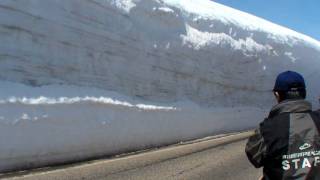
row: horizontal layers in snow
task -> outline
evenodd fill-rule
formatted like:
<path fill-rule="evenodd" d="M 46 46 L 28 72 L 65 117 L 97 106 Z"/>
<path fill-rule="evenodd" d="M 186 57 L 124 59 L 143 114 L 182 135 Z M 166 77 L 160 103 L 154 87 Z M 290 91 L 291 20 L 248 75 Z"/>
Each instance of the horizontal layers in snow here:
<path fill-rule="evenodd" d="M 244 129 L 255 126 L 264 118 L 265 112 L 274 102 L 271 90 L 276 76 L 279 72 L 290 69 L 301 72 L 306 78 L 308 89 L 308 97 L 315 105 L 319 92 L 319 42 L 308 37 L 245 13 L 218 4 L 208 0 L 58 0 L 33 0 L 23 1 L 1 0 L 0 5 L 0 139 L 0 171 L 78 160 L 168 144 L 213 134 Z"/>
<path fill-rule="evenodd" d="M 319 75 L 319 42 L 301 34 L 250 15 L 218 4 L 208 0 L 190 0 L 186 1 L 178 0 L 115 0 L 107 1 L 103 0 L 67 1 L 31 0 L 26 2 L 12 1 L 0 1 L 0 36 L 1 40 L 0 53 L 0 79 L 22 83 L 33 86 L 39 86 L 55 84 L 86 86 L 114 91 L 130 96 L 152 101 L 170 103 L 186 99 L 198 104 L 208 106 L 248 106 L 269 107 L 273 103 L 270 93 L 275 77 L 279 72 L 290 69 L 299 71 L 305 76 L 310 86 L 310 100 L 317 97 L 319 87 L 316 83 Z"/>
<path fill-rule="evenodd" d="M 40 88 L 33 88 L 18 84 L 1 82 L 0 91 L 5 93 L 7 89 L 15 89 L 15 92 L 1 94 L 0 101 L 0 172 L 20 169 L 40 167 L 46 165 L 70 162 L 110 155 L 153 147 L 156 147 L 215 134 L 247 129 L 260 121 L 265 113 L 261 109 L 252 107 L 224 108 L 204 108 L 190 102 L 181 102 L 168 105 L 136 100 L 111 92 L 90 88 L 81 88 L 74 86 L 47 86 Z M 59 98 L 62 92 L 67 97 Z M 85 92 L 90 98 L 83 97 Z M 98 95 L 102 97 L 94 97 Z"/>

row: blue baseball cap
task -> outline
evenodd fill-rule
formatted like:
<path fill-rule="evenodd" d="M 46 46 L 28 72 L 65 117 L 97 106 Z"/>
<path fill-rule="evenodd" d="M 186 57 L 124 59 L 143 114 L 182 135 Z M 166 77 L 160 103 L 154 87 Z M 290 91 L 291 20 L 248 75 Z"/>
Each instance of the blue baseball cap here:
<path fill-rule="evenodd" d="M 287 72 L 280 73 L 277 77 L 273 91 L 287 91 L 294 90 L 305 89 L 306 88 L 305 83 L 303 76 L 296 72 L 292 71 L 285 71 Z"/>

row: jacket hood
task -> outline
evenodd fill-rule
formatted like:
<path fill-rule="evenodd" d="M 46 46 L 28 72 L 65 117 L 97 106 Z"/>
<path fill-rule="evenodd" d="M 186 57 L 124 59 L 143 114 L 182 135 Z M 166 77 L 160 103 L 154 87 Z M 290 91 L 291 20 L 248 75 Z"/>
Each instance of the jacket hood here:
<path fill-rule="evenodd" d="M 305 100 L 286 100 L 274 106 L 271 110 L 269 116 L 270 118 L 280 114 L 283 113 L 295 113 L 312 111 L 312 104 L 309 102 Z"/>

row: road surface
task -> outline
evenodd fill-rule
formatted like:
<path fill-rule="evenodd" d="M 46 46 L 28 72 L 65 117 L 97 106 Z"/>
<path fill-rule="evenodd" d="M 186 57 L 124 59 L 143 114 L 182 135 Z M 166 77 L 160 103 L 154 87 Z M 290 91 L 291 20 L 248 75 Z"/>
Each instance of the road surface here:
<path fill-rule="evenodd" d="M 48 180 L 53 179 L 58 180 L 89 179 L 101 179 L 120 180 L 124 179 L 137 180 L 142 180 L 146 179 L 151 180 L 193 180 L 197 179 L 210 180 L 214 179 L 233 180 L 257 180 L 261 175 L 261 170 L 253 168 L 249 163 L 244 153 L 244 148 L 247 138 L 252 132 L 246 132 L 239 134 L 223 137 L 206 139 L 168 147 L 161 149 L 149 151 L 132 155 L 128 155 L 112 159 L 94 161 L 68 166 L 45 169 L 2 176 L 2 178 L 20 180 Z"/>

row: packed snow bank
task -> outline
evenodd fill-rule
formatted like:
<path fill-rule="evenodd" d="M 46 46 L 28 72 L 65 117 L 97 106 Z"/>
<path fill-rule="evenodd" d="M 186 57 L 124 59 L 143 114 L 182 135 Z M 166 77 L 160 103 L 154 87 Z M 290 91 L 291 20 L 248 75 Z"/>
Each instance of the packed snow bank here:
<path fill-rule="evenodd" d="M 252 106 L 266 107 L 272 105 L 273 101 L 270 97 L 270 92 L 275 77 L 279 72 L 290 69 L 301 72 L 312 86 L 310 90 L 310 99 L 315 99 L 320 85 L 315 85 L 319 75 L 319 42 L 308 37 L 245 13 L 223 6 L 209 0 L 190 0 L 186 1 L 178 0 L 116 0 L 64 1 L 32 0 L 27 2 L 11 1 L 0 1 L 0 36 L 1 40 L 0 53 L 0 79 L 9 81 L 18 82 L 33 86 L 40 86 L 54 84 L 61 84 L 93 87 L 113 91 L 130 96 L 152 101 L 170 103 L 186 99 L 201 105 L 230 107 L 235 106 Z"/>
<path fill-rule="evenodd" d="M 320 49 L 319 42 L 309 37 L 242 12 L 223 6 L 208 0 L 70 0 L 43 0 L 13 1 L 5 0 L 0 2 L 0 122 L 0 171 L 83 159 L 172 143 L 227 131 L 235 131 L 255 126 L 266 115 L 266 111 L 274 104 L 271 90 L 277 74 L 288 69 L 298 71 L 304 75 L 308 88 L 308 98 L 316 106 L 320 87 L 319 81 Z"/>
<path fill-rule="evenodd" d="M 201 107 L 191 102 L 183 102 L 167 105 L 135 100 L 115 93 L 97 89 L 72 86 L 64 86 L 54 85 L 35 88 L 15 83 L 1 82 L 0 89 L 0 132 L 0 172 L 19 168 L 34 167 L 55 163 L 62 163 L 89 158 L 154 147 L 224 132 L 247 129 L 249 124 L 257 124 L 265 114 L 262 109 L 251 107 L 219 108 Z"/>
<path fill-rule="evenodd" d="M 209 0 L 190 0 L 186 1 L 180 0 L 163 0 L 166 5 L 177 7 L 186 13 L 186 14 L 195 16 L 195 21 L 202 19 L 211 20 L 216 20 L 221 22 L 227 25 L 234 25 L 243 29 L 247 31 L 258 31 L 263 32 L 268 34 L 268 38 L 274 39 L 278 42 L 281 42 L 286 44 L 291 43 L 299 43 L 303 42 L 313 46 L 315 48 L 320 49 L 320 42 L 310 37 L 292 30 L 273 23 L 244 12 L 213 2 Z M 214 27 L 214 24 L 211 25 Z"/>

